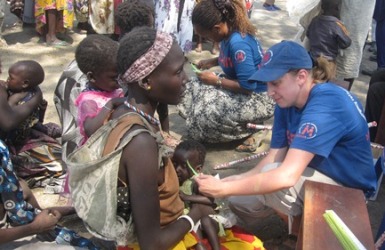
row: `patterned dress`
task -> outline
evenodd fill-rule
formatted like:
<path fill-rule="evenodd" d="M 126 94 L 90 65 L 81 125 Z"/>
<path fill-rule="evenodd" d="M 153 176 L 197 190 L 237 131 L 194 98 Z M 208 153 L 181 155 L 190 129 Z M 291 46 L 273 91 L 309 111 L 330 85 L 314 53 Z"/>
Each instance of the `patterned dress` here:
<path fill-rule="evenodd" d="M 155 22 L 155 27 L 160 30 L 164 32 L 173 34 L 176 38 L 181 48 L 184 52 L 189 52 L 192 48 L 193 27 L 191 18 L 193 9 L 195 5 L 195 0 L 184 0 L 184 4 L 182 7 L 179 28 L 178 25 L 178 16 L 180 8 L 180 0 L 155 0 L 155 11 L 156 15 Z"/>

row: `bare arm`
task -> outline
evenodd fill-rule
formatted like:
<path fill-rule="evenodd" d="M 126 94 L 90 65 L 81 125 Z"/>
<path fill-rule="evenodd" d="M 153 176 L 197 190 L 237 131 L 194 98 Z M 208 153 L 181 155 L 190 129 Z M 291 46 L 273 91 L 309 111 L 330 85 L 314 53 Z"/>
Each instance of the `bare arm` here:
<path fill-rule="evenodd" d="M 199 61 L 197 65 L 199 69 L 209 69 L 211 68 L 219 65 L 218 62 L 218 57 L 214 57 L 214 58 L 207 59 Z"/>
<path fill-rule="evenodd" d="M 8 95 L 6 91 L 5 87 L 0 85 L 0 129 L 5 132 L 7 132 L 15 128 L 31 114 L 35 108 L 39 105 L 42 100 L 42 94 L 39 88 L 36 93 L 32 99 L 23 105 L 19 105 L 12 108 L 8 103 L 7 100 Z"/>
<path fill-rule="evenodd" d="M 29 92 L 22 92 L 20 93 L 16 93 L 10 96 L 9 96 L 8 100 L 8 104 L 13 108 L 13 107 L 18 105 L 18 102 L 22 100 L 24 98 L 25 98 L 28 93 Z"/>
<path fill-rule="evenodd" d="M 242 173 L 238 175 L 233 175 L 222 179 L 223 182 L 239 179 L 249 176 L 252 176 L 258 174 L 264 166 L 270 163 L 279 162 L 283 162 L 287 153 L 287 148 L 285 147 L 286 148 L 276 149 L 270 149 L 268 155 L 267 155 L 252 169 L 246 172 Z"/>
<path fill-rule="evenodd" d="M 143 133 L 136 136 L 125 148 L 121 160 L 121 168 L 118 176 L 126 175 L 125 177 L 129 183 L 132 211 L 134 221 L 139 244 L 141 249 L 169 249 L 183 238 L 185 234 L 189 231 L 190 225 L 188 221 L 184 219 L 177 220 L 161 228 L 160 223 L 160 208 L 158 188 L 158 179 L 159 175 L 158 162 L 158 150 L 156 142 L 154 138 L 148 134 Z M 213 212 L 211 207 L 197 204 L 193 204 L 189 214 L 195 223 L 203 216 Z"/>
<path fill-rule="evenodd" d="M 195 179 L 199 186 L 200 192 L 206 195 L 214 197 L 224 197 L 234 195 L 240 195 L 263 194 L 274 192 L 286 188 L 292 187 L 299 179 L 301 175 L 311 160 L 314 156 L 314 154 L 303 150 L 295 149 L 289 149 L 285 159 L 279 167 L 266 172 L 257 172 L 253 175 L 246 175 L 234 180 L 226 181 L 226 182 L 212 178 L 209 176 L 201 175 Z"/>
<path fill-rule="evenodd" d="M 98 114 L 94 117 L 88 117 L 84 122 L 84 130 L 87 136 L 89 137 L 98 129 L 103 126 L 104 122 L 108 119 L 108 117 L 111 113 L 111 111 L 124 102 L 127 99 L 124 97 L 120 98 L 114 98 L 108 101 Z"/>
<path fill-rule="evenodd" d="M 25 225 L 16 226 L 16 227 L 0 229 L 0 244 L 12 241 L 20 238 L 39 233 L 52 229 L 53 229 L 61 217 L 61 215 L 58 211 L 54 210 L 50 210 L 46 209 L 36 216 L 34 220 L 30 223 Z"/>
<path fill-rule="evenodd" d="M 211 199 L 205 196 L 201 195 L 194 194 L 190 195 L 187 195 L 183 193 L 180 193 L 180 196 L 183 201 L 186 201 L 196 203 L 208 205 L 213 205 L 212 197 Z"/>

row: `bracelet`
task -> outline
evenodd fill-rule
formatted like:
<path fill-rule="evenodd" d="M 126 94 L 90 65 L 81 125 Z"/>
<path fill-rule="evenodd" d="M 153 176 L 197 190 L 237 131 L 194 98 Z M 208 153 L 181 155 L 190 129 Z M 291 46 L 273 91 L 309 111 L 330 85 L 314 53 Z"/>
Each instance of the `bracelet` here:
<path fill-rule="evenodd" d="M 181 219 L 185 219 L 190 223 L 190 227 L 191 227 L 189 231 L 190 232 L 192 232 L 194 228 L 195 223 L 194 222 L 190 216 L 186 215 L 183 215 L 177 218 L 178 220 Z"/>
<path fill-rule="evenodd" d="M 219 77 L 218 78 L 216 82 L 216 85 L 220 88 L 222 88 L 222 77 L 217 76 Z"/>
<path fill-rule="evenodd" d="M 102 107 L 110 111 L 113 110 L 105 105 Z"/>

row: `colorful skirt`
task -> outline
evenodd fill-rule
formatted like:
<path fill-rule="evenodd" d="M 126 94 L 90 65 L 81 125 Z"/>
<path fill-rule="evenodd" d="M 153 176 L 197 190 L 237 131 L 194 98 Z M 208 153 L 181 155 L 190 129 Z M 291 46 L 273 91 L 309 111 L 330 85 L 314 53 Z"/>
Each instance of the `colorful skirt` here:
<path fill-rule="evenodd" d="M 50 10 L 54 9 L 55 10 L 60 11 L 60 17 L 58 17 L 58 21 L 56 27 L 57 32 L 62 32 L 66 29 L 73 27 L 74 17 L 74 13 L 73 0 L 35 0 L 35 13 L 36 29 L 38 33 L 43 34 L 43 28 L 47 23 L 46 10 Z"/>
<path fill-rule="evenodd" d="M 238 227 L 233 227 L 233 228 L 225 230 L 226 235 L 219 238 L 222 250 L 240 250 L 238 249 L 247 250 L 264 250 L 263 242 L 254 235 L 248 234 Z M 212 248 L 207 240 L 199 240 L 197 236 L 193 233 L 189 233 L 185 235 L 184 239 L 177 244 L 172 250 L 184 250 L 195 249 L 195 246 L 199 243 L 203 244 L 207 250 L 211 250 Z M 124 247 L 118 246 L 116 250 L 140 250 L 139 245 L 134 245 Z"/>

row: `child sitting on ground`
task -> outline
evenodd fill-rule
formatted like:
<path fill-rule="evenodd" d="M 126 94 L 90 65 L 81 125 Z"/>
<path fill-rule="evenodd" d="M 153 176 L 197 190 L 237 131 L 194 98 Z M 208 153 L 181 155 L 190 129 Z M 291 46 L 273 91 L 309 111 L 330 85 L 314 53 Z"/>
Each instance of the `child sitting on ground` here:
<path fill-rule="evenodd" d="M 321 3 L 322 14 L 314 18 L 309 25 L 306 35 L 308 38 L 310 47 L 309 51 L 313 59 L 317 59 L 319 57 L 325 57 L 329 62 L 331 69 L 334 73 L 335 77 L 336 66 L 335 61 L 339 51 L 339 49 L 346 49 L 352 44 L 346 28 L 343 23 L 339 20 L 340 16 L 341 0 L 322 0 Z"/>
<path fill-rule="evenodd" d="M 19 105 L 30 105 L 29 100 L 35 95 L 39 85 L 44 81 L 45 74 L 43 68 L 38 62 L 31 60 L 25 60 L 23 61 L 18 61 L 9 68 L 9 76 L 6 82 L 5 82 L 8 94 L 8 102 L 11 107 Z M 18 127 L 18 128 L 10 132 L 7 137 L 7 141 L 13 145 L 23 145 L 30 134 L 32 127 L 37 130 L 41 131 L 54 138 L 60 137 L 61 133 L 61 129 L 58 125 L 51 123 L 47 125 L 43 125 L 45 112 L 47 105 L 47 101 L 43 100 L 30 115 L 28 119 L 24 120 Z"/>
<path fill-rule="evenodd" d="M 178 177 L 180 188 L 180 196 L 186 205 L 186 210 L 188 213 L 188 203 L 190 202 L 208 204 L 213 204 L 213 200 L 205 196 L 198 194 L 197 188 L 192 179 L 195 173 L 200 173 L 204 164 L 206 152 L 205 147 L 199 142 L 191 140 L 181 141 L 175 149 L 172 159 Z M 201 219 L 200 224 L 200 228 L 197 229 L 196 233 L 200 239 L 206 238 L 211 246 L 212 249 L 221 249 L 218 236 L 218 232 L 223 231 L 223 225 L 208 216 Z M 197 245 L 196 249 L 205 249 L 204 245 L 201 243 Z"/>
<path fill-rule="evenodd" d="M 25 60 L 23 61 L 18 61 L 9 68 L 9 76 L 7 81 L 1 83 L 6 87 L 8 95 L 8 103 L 10 107 L 15 107 L 21 105 L 30 107 L 31 112 L 28 117 L 20 122 L 16 128 L 8 132 L 3 138 L 11 153 L 12 160 L 18 175 L 28 181 L 31 186 L 35 185 L 35 179 L 36 175 L 43 176 L 47 179 L 53 177 L 57 178 L 62 174 L 63 166 L 61 159 L 61 146 L 55 138 L 61 136 L 61 127 L 53 123 L 43 124 L 47 102 L 43 99 L 39 105 L 29 101 L 40 91 L 39 86 L 44 80 L 44 71 L 42 67 L 38 62 L 31 60 Z"/>
<path fill-rule="evenodd" d="M 75 53 L 75 57 L 79 68 L 87 77 L 88 81 L 84 90 L 80 93 L 75 102 L 78 111 L 77 124 L 83 137 L 79 145 L 83 145 L 92 134 L 107 120 L 113 109 L 123 103 L 125 99 L 123 91 L 118 84 L 117 79 L 117 59 L 118 43 L 107 37 L 102 35 L 89 35 L 79 43 Z"/>

